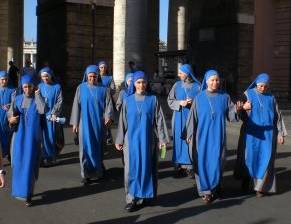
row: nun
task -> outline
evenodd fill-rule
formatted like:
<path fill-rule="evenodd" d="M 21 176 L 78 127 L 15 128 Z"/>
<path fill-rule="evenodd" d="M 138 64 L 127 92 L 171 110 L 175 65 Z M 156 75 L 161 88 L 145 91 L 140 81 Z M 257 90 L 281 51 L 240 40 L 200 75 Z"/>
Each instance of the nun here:
<path fill-rule="evenodd" d="M 40 121 L 40 116 L 46 114 L 46 105 L 44 100 L 40 93 L 40 89 L 36 89 L 31 75 L 23 75 L 21 78 L 21 82 L 23 94 L 17 95 L 15 99 L 12 102 L 8 112 L 8 119 L 11 126 L 16 126 L 13 134 L 11 147 L 12 151 L 12 196 L 18 199 L 25 201 L 26 206 L 30 206 L 34 188 L 34 184 L 38 177 L 38 173 L 41 154 L 41 141 L 42 137 L 41 135 L 42 131 Z"/>
<path fill-rule="evenodd" d="M 110 89 L 110 95 L 112 99 L 116 91 L 116 88 L 114 80 L 112 75 L 109 74 L 108 65 L 106 61 L 101 61 L 98 63 L 99 73 L 101 78 L 102 84 L 105 88 L 106 87 Z M 112 144 L 113 143 L 112 138 L 112 134 L 110 128 L 107 128 L 106 131 L 106 136 L 105 134 L 106 139 L 106 143 L 108 144 Z M 114 103 L 113 100 L 112 102 Z"/>
<path fill-rule="evenodd" d="M 61 86 L 55 82 L 54 74 L 52 70 L 48 67 L 44 67 L 39 73 L 40 73 L 41 82 L 38 86 L 40 92 L 44 99 L 47 107 L 47 111 L 45 115 L 42 120 L 43 130 L 42 136 L 43 136 L 42 150 L 42 154 L 43 166 L 48 167 L 56 164 L 56 156 L 59 149 L 57 149 L 56 134 L 56 122 L 58 117 L 60 117 L 62 108 L 63 100 Z"/>
<path fill-rule="evenodd" d="M 275 98 L 269 90 L 269 75 L 265 73 L 261 73 L 257 77 L 244 93 L 243 103 L 245 101 L 243 109 L 239 114 L 243 121 L 240 138 L 238 149 L 237 166 L 236 174 L 241 173 L 247 174 L 241 178 L 244 181 L 242 185 L 249 188 L 248 175 L 253 181 L 253 186 L 257 197 L 261 197 L 268 193 L 276 193 L 276 182 L 274 166 L 277 144 L 284 144 L 284 139 L 287 135 L 287 133 L 281 112 L 278 108 L 278 104 Z"/>
<path fill-rule="evenodd" d="M 182 132 L 185 127 L 185 124 L 193 101 L 196 95 L 199 93 L 201 84 L 195 77 L 192 70 L 191 66 L 189 64 L 185 64 L 179 67 L 178 76 L 180 80 L 175 83 L 170 92 L 167 99 L 169 107 L 173 110 L 172 123 L 173 145 L 173 153 L 172 160 L 175 165 L 175 169 L 179 172 L 177 172 L 178 176 L 183 176 L 191 174 L 192 168 L 191 155 L 189 155 L 189 147 L 186 140 L 182 139 Z"/>
<path fill-rule="evenodd" d="M 124 157 L 124 174 L 126 201 L 126 205 L 125 209 L 128 213 L 134 211 L 141 205 L 149 202 L 156 198 L 157 194 L 157 172 L 158 148 L 165 147 L 169 141 L 166 123 L 161 106 L 156 96 L 147 91 L 148 82 L 144 72 L 140 71 L 134 72 L 131 88 L 133 88 L 133 94 L 124 99 L 120 115 L 117 134 L 115 144 L 117 150 L 123 151 Z"/>
<path fill-rule="evenodd" d="M 124 99 L 130 95 L 131 94 L 130 91 L 130 84 L 132 80 L 133 76 L 133 73 L 128 73 L 125 78 L 124 87 L 119 93 L 118 100 L 117 98 L 116 105 L 116 109 L 117 111 L 121 111 L 122 106 Z"/>
<path fill-rule="evenodd" d="M 15 97 L 16 93 L 16 91 L 14 88 L 10 88 L 8 85 L 9 81 L 8 78 L 8 74 L 4 71 L 0 71 L 0 142 L 2 150 L 2 155 L 4 159 L 6 156 L 10 156 L 10 152 L 9 147 L 10 149 L 11 132 L 9 126 L 7 117 L 7 113 L 10 107 L 12 101 Z"/>
<path fill-rule="evenodd" d="M 205 203 L 211 203 L 220 192 L 220 185 L 222 176 L 224 156 L 226 147 L 226 120 L 231 121 L 236 121 L 236 106 L 232 103 L 229 95 L 220 89 L 220 77 L 217 71 L 213 70 L 208 70 L 205 75 L 202 85 L 201 91 L 193 100 L 186 124 L 185 131 L 187 142 L 193 144 L 193 158 L 195 178 L 197 187 L 198 193 L 202 198 Z"/>
<path fill-rule="evenodd" d="M 110 90 L 102 85 L 98 80 L 98 66 L 94 65 L 90 65 L 86 68 L 82 84 L 81 84 L 77 88 L 74 99 L 71 116 L 70 123 L 73 127 L 73 132 L 78 133 L 79 137 L 80 162 L 82 182 L 85 186 L 90 183 L 92 179 L 97 179 L 103 177 L 105 169 L 103 163 L 104 143 L 105 127 L 109 127 L 112 123 L 114 115 L 112 101 L 110 95 Z"/>

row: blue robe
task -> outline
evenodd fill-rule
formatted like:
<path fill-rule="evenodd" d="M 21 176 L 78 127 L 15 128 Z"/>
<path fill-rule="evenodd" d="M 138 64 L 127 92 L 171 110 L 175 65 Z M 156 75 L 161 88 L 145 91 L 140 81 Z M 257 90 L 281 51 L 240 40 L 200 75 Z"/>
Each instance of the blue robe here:
<path fill-rule="evenodd" d="M 11 104 L 12 96 L 15 91 L 15 89 L 6 87 L 4 87 L 0 89 L 0 137 L 1 141 L 2 155 L 4 158 L 7 154 L 8 156 L 9 148 L 9 140 L 11 133 L 9 128 L 7 116 L 7 112 L 3 107 Z"/>
<path fill-rule="evenodd" d="M 226 119 L 228 115 L 229 105 L 229 96 L 223 92 L 218 92 L 214 94 L 208 95 L 206 89 L 199 94 L 197 96 L 195 100 L 198 120 L 196 139 L 197 148 L 198 164 L 197 163 L 200 186 L 202 191 L 210 191 L 217 187 L 220 181 L 221 173 L 221 159 L 226 138 Z"/>
<path fill-rule="evenodd" d="M 46 159 L 51 159 L 55 157 L 56 155 L 56 151 L 55 144 L 56 146 L 55 133 L 55 122 L 53 122 L 47 119 L 47 116 L 51 116 L 54 106 L 57 102 L 58 97 L 61 91 L 61 88 L 59 84 L 55 84 L 49 85 L 44 83 L 40 83 L 39 87 L 41 94 L 45 100 L 46 106 L 48 110 L 42 120 L 43 132 L 43 148 L 42 146 L 43 152 L 43 158 Z"/>
<path fill-rule="evenodd" d="M 180 164 L 191 165 L 191 159 L 189 155 L 189 147 L 185 140 L 181 138 L 183 130 L 185 126 L 189 111 L 190 107 L 180 107 L 180 111 L 174 111 L 174 115 L 173 113 L 174 118 L 172 130 L 173 134 L 173 154 L 172 161 L 177 164 Z M 200 90 L 200 85 L 195 82 L 194 81 L 191 88 L 187 88 L 183 87 L 183 83 L 182 81 L 178 81 L 176 85 L 175 94 L 176 100 L 187 100 L 185 99 L 190 98 L 193 100 Z"/>
<path fill-rule="evenodd" d="M 111 83 L 113 79 L 114 78 L 110 75 L 103 75 L 102 77 L 101 75 L 102 85 L 105 87 L 110 88 Z"/>
<path fill-rule="evenodd" d="M 245 152 L 246 165 L 252 178 L 263 179 L 266 172 L 272 155 L 273 147 L 273 141 L 274 131 L 277 130 L 277 125 L 274 123 L 275 119 L 275 111 L 274 98 L 272 94 L 268 93 L 262 94 L 257 92 L 255 88 L 247 89 L 246 94 L 248 99 L 251 103 L 252 107 L 247 121 L 246 134 L 245 138 L 246 144 L 246 154 Z"/>
<path fill-rule="evenodd" d="M 129 172 L 128 183 L 129 193 L 132 197 L 137 198 L 152 198 L 156 195 L 154 183 L 155 184 L 153 173 L 152 170 L 156 162 L 152 160 L 152 154 L 153 132 L 155 112 L 156 97 L 152 95 L 146 95 L 143 101 L 136 101 L 134 94 L 125 99 L 125 106 L 127 106 L 128 135 L 129 167 Z"/>
<path fill-rule="evenodd" d="M 19 123 L 16 131 L 14 135 L 13 143 L 12 162 L 12 196 L 19 198 L 27 199 L 31 197 L 33 193 L 34 184 L 38 176 L 38 172 L 40 153 L 41 135 L 40 116 L 37 110 L 36 106 L 35 99 L 32 100 L 30 105 L 28 109 L 21 108 L 22 103 L 24 96 L 20 95 L 16 97 L 15 110 L 19 116 Z"/>
<path fill-rule="evenodd" d="M 103 148 L 104 122 L 103 116 L 105 109 L 106 92 L 106 88 L 102 86 L 89 86 L 86 82 L 81 84 L 80 85 L 80 100 L 82 127 L 82 137 L 83 153 L 85 161 L 84 165 L 84 169 L 89 173 L 98 171 L 102 171 L 103 152 Z"/>

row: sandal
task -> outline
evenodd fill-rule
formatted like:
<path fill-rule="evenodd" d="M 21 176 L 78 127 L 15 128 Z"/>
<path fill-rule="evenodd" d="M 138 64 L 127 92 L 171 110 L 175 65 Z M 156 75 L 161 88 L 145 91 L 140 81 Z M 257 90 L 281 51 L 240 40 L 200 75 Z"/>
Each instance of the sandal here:
<path fill-rule="evenodd" d="M 257 198 L 261 198 L 264 197 L 265 194 L 263 192 L 257 191 L 256 192 L 256 196 Z"/>
<path fill-rule="evenodd" d="M 26 207 L 30 207 L 32 204 L 32 203 L 31 199 L 29 199 L 25 201 L 25 205 Z"/>
<path fill-rule="evenodd" d="M 212 203 L 213 199 L 213 194 L 207 194 L 202 196 L 202 200 L 207 204 L 208 204 Z"/>

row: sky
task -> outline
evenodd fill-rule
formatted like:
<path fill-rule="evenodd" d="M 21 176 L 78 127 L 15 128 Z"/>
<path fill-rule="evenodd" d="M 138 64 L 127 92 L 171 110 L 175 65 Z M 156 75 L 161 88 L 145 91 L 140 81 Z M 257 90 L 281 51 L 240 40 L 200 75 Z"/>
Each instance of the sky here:
<path fill-rule="evenodd" d="M 24 39 L 27 41 L 36 40 L 37 38 L 36 30 L 37 26 L 37 22 L 36 11 L 37 0 L 25 0 L 24 3 Z M 167 33 L 168 13 L 168 8 L 169 0 L 160 0 L 160 40 L 165 41 L 166 43 L 167 37 Z"/>

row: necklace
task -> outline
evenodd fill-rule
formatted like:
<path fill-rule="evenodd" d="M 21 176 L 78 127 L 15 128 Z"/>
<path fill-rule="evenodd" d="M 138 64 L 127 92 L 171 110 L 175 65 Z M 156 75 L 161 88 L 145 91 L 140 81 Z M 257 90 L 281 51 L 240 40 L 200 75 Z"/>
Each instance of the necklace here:
<path fill-rule="evenodd" d="M 263 104 L 260 98 L 259 94 L 255 89 L 255 93 L 260 106 L 260 109 L 263 110 Z"/>
<path fill-rule="evenodd" d="M 211 119 L 214 120 L 215 116 L 215 112 L 212 104 L 210 99 L 207 94 L 207 92 L 205 93 L 206 95 L 206 97 L 208 101 L 210 107 L 211 113 Z"/>
<path fill-rule="evenodd" d="M 143 99 L 143 100 L 138 102 L 135 98 L 135 102 L 137 110 L 137 115 L 138 113 L 139 120 L 141 120 L 142 112 L 142 110 L 145 99 Z"/>

